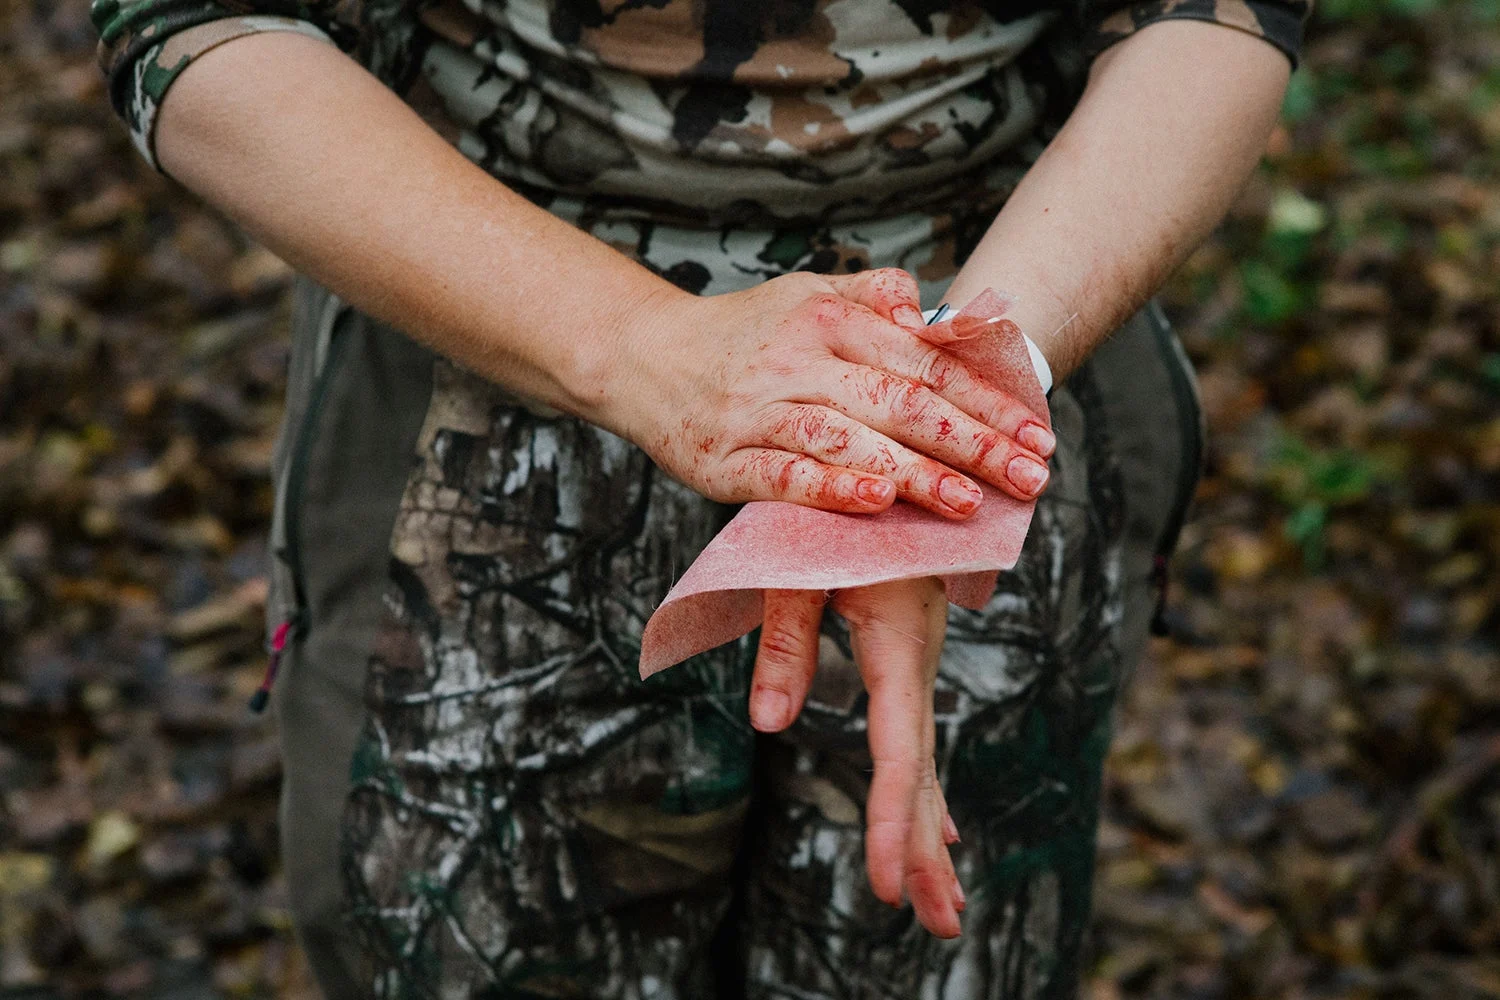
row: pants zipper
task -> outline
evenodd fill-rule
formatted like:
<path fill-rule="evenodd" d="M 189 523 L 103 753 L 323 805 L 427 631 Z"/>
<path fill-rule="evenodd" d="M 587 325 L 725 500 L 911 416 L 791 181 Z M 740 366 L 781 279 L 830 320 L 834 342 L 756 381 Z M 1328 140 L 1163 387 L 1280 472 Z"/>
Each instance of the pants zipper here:
<path fill-rule="evenodd" d="M 326 346 L 317 344 L 318 366 L 287 469 L 284 509 L 285 542 L 281 555 L 287 567 L 292 589 L 292 608 L 287 618 L 278 624 L 268 644 L 266 668 L 260 685 L 250 699 L 249 709 L 258 714 L 265 711 L 287 643 L 305 636 L 309 621 L 301 540 L 302 532 L 301 517 L 311 452 L 346 338 L 339 336 L 338 310 L 341 306 L 337 299 L 330 299 L 329 308 L 333 311 Z"/>

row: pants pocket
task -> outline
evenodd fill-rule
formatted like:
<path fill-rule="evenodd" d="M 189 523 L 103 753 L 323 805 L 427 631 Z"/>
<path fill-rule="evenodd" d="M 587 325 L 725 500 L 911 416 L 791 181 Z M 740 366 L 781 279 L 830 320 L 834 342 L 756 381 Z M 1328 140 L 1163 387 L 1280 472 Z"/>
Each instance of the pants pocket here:
<path fill-rule="evenodd" d="M 306 574 L 304 562 L 302 517 L 311 455 L 328 408 L 331 386 L 337 373 L 344 339 L 337 336 L 341 320 L 351 313 L 348 306 L 330 292 L 304 279 L 297 288 L 293 322 L 293 355 L 288 392 L 287 413 L 273 459 L 275 495 L 270 536 L 271 555 L 267 625 L 269 640 L 301 638 L 307 624 Z"/>

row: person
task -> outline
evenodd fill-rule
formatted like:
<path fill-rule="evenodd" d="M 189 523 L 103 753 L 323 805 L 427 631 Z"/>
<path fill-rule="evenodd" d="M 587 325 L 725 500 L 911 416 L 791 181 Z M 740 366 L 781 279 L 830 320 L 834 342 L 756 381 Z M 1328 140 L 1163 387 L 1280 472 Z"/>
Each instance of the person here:
<path fill-rule="evenodd" d="M 287 421 L 276 455 L 271 620 L 287 660 L 275 693 L 285 758 L 282 830 L 293 916 L 321 987 L 329 997 L 1066 997 L 1078 986 L 1109 712 L 1146 636 L 1158 578 L 1195 485 L 1202 438 L 1191 373 L 1151 294 L 1219 219 L 1262 152 L 1300 44 L 1306 0 L 374 0 L 93 0 L 110 95 L 148 160 L 226 212 L 307 276 L 296 289 Z M 641 683 L 634 668 L 645 618 L 738 502 L 775 499 L 875 517 L 897 499 L 958 520 L 975 510 L 978 479 L 1038 505 L 1023 556 L 982 612 L 947 607 L 933 579 L 837 593 L 768 592 L 762 637 L 715 649 Z M 962 305 L 989 287 L 1016 298 L 1008 314 L 1038 347 L 1055 378 L 1049 425 L 924 338 L 920 306 Z"/>

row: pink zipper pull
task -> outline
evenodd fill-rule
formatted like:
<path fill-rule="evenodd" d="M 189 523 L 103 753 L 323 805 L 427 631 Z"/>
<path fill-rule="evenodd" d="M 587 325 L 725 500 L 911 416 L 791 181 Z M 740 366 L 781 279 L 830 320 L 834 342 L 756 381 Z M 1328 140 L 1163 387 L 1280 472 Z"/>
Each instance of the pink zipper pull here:
<path fill-rule="evenodd" d="M 261 684 L 253 694 L 249 702 L 250 711 L 258 714 L 263 712 L 269 701 L 271 690 L 274 684 L 293 620 L 287 619 L 278 625 L 273 634 L 270 644 L 267 665 Z"/>

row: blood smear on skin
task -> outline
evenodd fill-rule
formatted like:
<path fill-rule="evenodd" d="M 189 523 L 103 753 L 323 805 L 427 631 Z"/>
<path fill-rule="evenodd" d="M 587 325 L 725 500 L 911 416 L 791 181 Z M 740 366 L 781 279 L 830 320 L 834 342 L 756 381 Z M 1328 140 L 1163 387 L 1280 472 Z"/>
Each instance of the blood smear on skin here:
<path fill-rule="evenodd" d="M 982 609 L 995 589 L 997 573 L 1015 566 L 1034 511 L 1034 501 L 1019 501 L 982 482 L 984 499 L 974 516 L 957 523 L 903 502 L 878 516 L 841 514 L 785 503 L 749 503 L 709 544 L 671 590 L 645 626 L 639 670 L 644 678 L 690 657 L 736 639 L 761 625 L 764 589 L 839 589 L 925 576 L 942 576 L 949 600 L 966 608 Z M 1021 333 L 1011 324 L 1001 324 L 995 331 L 945 348 L 1025 405 L 1050 429 L 1049 410 Z M 1011 302 L 992 291 L 985 291 L 958 314 L 994 318 L 1003 314 Z"/>

